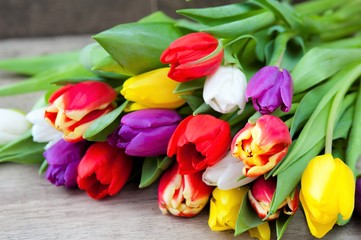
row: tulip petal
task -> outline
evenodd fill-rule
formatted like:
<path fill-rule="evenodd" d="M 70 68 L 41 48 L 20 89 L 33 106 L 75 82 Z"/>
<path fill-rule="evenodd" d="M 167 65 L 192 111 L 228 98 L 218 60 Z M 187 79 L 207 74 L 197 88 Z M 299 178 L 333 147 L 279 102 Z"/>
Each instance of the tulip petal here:
<path fill-rule="evenodd" d="M 148 108 L 168 108 L 173 109 L 178 107 L 184 104 L 185 100 L 180 97 L 180 94 L 172 93 L 179 84 L 168 77 L 169 68 L 161 68 L 132 77 L 126 80 L 123 85 L 121 92 L 125 99 L 137 103 L 130 108 L 133 110 Z"/>
<path fill-rule="evenodd" d="M 177 153 L 179 147 L 181 147 L 185 144 L 187 143 L 187 139 L 185 137 L 184 133 L 186 130 L 188 124 L 191 120 L 194 117 L 192 116 L 188 116 L 180 122 L 180 123 L 174 132 L 169 141 L 167 152 L 167 155 L 170 157 Z"/>
<path fill-rule="evenodd" d="M 161 62 L 166 63 L 172 63 L 178 60 L 181 61 L 184 59 L 187 59 L 187 61 L 193 61 L 203 57 L 209 54 L 216 48 L 218 44 L 218 40 L 211 35 L 207 33 L 190 33 L 178 39 L 171 43 L 169 47 L 163 52 L 160 58 Z M 186 51 L 188 47 L 190 50 Z M 190 41 L 193 44 L 189 44 Z"/>
<path fill-rule="evenodd" d="M 256 238 L 259 240 L 270 240 L 271 238 L 271 231 L 269 225 L 267 221 L 266 221 L 254 228 L 252 228 L 248 230 L 250 234 L 251 237 Z"/>
<path fill-rule="evenodd" d="M 339 203 L 340 215 L 341 213 L 343 219 L 346 220 L 350 218 L 352 214 L 354 209 L 355 193 L 355 185 L 354 176 L 352 170 L 341 160 L 337 158 L 335 159 L 337 166 L 337 168 L 339 172 L 339 180 L 338 178 L 339 189 L 342 189 L 342 194 L 339 195 Z"/>
<path fill-rule="evenodd" d="M 75 162 L 71 162 L 67 167 L 64 173 L 64 185 L 67 187 L 75 187 L 77 186 L 76 182 L 77 178 L 77 168 L 79 164 L 80 161 L 73 161 Z"/>
<path fill-rule="evenodd" d="M 130 141 L 126 147 L 125 151 L 127 155 L 134 156 L 156 156 L 163 155 L 167 153 L 167 148 L 168 142 L 172 134 L 177 126 L 173 125 L 174 126 L 165 126 L 159 127 L 152 129 L 144 130 L 144 129 L 135 136 Z"/>
<path fill-rule="evenodd" d="M 87 192 L 89 196 L 95 199 L 100 199 L 110 195 L 116 194 L 125 184 L 131 172 L 132 162 L 130 157 L 126 156 L 122 150 L 111 146 L 104 142 L 97 142 L 90 147 L 78 165 L 78 176 L 77 180 L 79 187 Z"/>
<path fill-rule="evenodd" d="M 133 163 L 132 159 L 125 155 L 124 153 L 117 150 L 117 153 L 116 158 L 111 167 L 111 174 L 112 178 L 110 182 L 109 188 L 108 188 L 110 196 L 115 195 L 126 183 L 131 173 Z M 108 170 L 108 175 L 109 173 L 109 168 Z"/>
<path fill-rule="evenodd" d="M 89 112 L 98 109 L 102 109 L 108 106 L 110 102 L 114 101 L 116 97 L 116 93 L 113 88 L 106 84 L 102 82 L 94 81 L 85 81 L 73 85 L 73 86 L 63 93 L 58 99 L 62 99 L 62 102 L 60 102 L 58 108 L 64 109 L 67 116 L 77 121 L 83 118 Z M 74 101 L 75 98 L 78 101 Z"/>
<path fill-rule="evenodd" d="M 124 115 L 121 120 L 121 123 L 130 127 L 139 129 L 142 128 L 149 128 L 167 125 L 179 122 L 181 119 L 180 115 L 174 110 L 168 109 L 145 109 L 142 111 L 137 111 Z"/>
<path fill-rule="evenodd" d="M 322 238 L 328 232 L 332 229 L 337 220 L 337 217 L 328 221 L 329 222 L 321 223 L 313 216 L 312 217 L 312 213 L 309 208 L 308 210 L 308 205 L 306 204 L 302 204 L 306 218 L 308 226 L 312 235 L 318 238 Z M 301 190 L 300 197 L 301 202 L 305 203 L 306 202 Z"/>
<path fill-rule="evenodd" d="M 204 101 L 212 107 L 216 111 L 223 113 L 227 113 L 233 111 L 238 107 L 243 110 L 246 102 L 245 93 L 247 83 L 245 75 L 238 69 L 232 66 L 220 66 L 216 72 L 208 77 L 205 82 L 203 92 L 203 97 Z"/>
<path fill-rule="evenodd" d="M 249 80 L 246 91 L 246 98 L 253 97 L 257 98 L 257 97 L 261 96 L 268 90 L 272 88 L 275 84 L 277 79 L 278 67 L 271 66 L 268 66 L 264 67 L 260 70 Z"/>
<path fill-rule="evenodd" d="M 293 88 L 293 84 L 291 76 L 287 70 L 283 70 L 285 71 L 282 71 L 282 86 L 280 89 L 280 93 L 282 101 L 281 108 L 282 111 L 287 112 L 290 110 L 292 104 Z"/>

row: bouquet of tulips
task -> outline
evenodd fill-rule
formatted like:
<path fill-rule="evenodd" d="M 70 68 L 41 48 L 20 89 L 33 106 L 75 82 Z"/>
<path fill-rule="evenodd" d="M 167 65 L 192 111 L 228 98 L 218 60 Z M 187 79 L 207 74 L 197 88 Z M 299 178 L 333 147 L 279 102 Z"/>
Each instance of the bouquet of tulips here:
<path fill-rule="evenodd" d="M 173 19 L 161 12 L 156 12 L 136 22 L 121 24 L 93 36 L 95 42 L 78 51 L 23 59 L 8 59 L 0 62 L 0 69 L 31 75 L 28 80 L 1 87 L 0 96 L 39 91 L 44 93 L 31 112 L 24 114 L 8 109 L 1 109 L 0 162 L 41 163 L 40 170 L 53 185 L 84 190 L 91 198 L 98 199 L 117 194 L 128 181 L 139 175 L 139 187 L 144 188 L 152 184 L 158 184 L 158 204 L 162 213 L 186 217 L 196 216 L 205 206 L 209 206 L 209 228 L 214 231 L 233 230 L 235 235 L 249 231 L 251 236 L 261 239 L 271 239 L 270 221 L 276 221 L 277 238 L 281 237 L 296 210 L 304 212 L 310 232 L 320 239 L 336 225 L 346 225 L 354 210 L 361 211 L 361 188 L 356 165 L 361 156 L 361 34 L 361 0 L 318 0 L 292 4 L 287 1 L 251 0 L 217 7 L 177 10 L 182 18 Z"/>

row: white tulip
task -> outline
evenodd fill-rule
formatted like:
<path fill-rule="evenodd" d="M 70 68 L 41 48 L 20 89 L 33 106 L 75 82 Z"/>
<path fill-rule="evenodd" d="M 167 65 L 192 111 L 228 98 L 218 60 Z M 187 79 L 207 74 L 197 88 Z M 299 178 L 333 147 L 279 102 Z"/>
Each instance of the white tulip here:
<path fill-rule="evenodd" d="M 244 177 L 242 170 L 244 166 L 243 162 L 238 159 L 233 157 L 230 152 L 223 158 L 223 159 L 214 165 L 210 167 L 206 168 L 206 169 L 202 176 L 202 180 L 208 185 L 215 186 L 222 190 L 227 190 L 239 187 L 247 184 L 251 182 L 257 178 Z"/>
<path fill-rule="evenodd" d="M 245 94 L 247 84 L 246 77 L 243 72 L 234 66 L 220 66 L 216 72 L 208 77 L 205 82 L 203 92 L 203 98 L 205 102 L 212 108 L 216 111 L 222 113 L 228 113 L 240 108 L 239 114 L 243 111 L 246 103 L 246 99 Z"/>
<path fill-rule="evenodd" d="M 0 108 L 0 145 L 3 145 L 11 142 L 15 140 L 21 136 L 27 131 L 30 129 L 31 125 L 26 119 L 24 114 L 16 110 Z"/>
<path fill-rule="evenodd" d="M 31 132 L 32 130 L 33 141 L 36 142 L 48 142 L 47 146 L 44 148 L 46 149 L 56 142 L 62 138 L 63 134 L 63 133 L 51 126 L 49 122 L 45 120 L 44 116 L 45 108 L 41 108 L 30 111 L 26 116 L 29 122 L 33 124 Z"/>

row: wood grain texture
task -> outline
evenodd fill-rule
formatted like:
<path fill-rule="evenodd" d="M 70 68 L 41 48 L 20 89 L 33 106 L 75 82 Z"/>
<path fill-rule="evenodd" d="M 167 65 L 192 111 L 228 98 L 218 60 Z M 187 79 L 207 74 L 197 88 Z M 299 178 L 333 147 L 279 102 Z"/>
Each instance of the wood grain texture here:
<path fill-rule="evenodd" d="M 53 186 L 37 173 L 38 165 L 22 165 L 6 163 L 0 165 L 0 239 L 42 239 L 46 240 L 55 239 L 160 239 L 241 239 L 251 239 L 247 233 L 234 237 L 232 232 L 212 232 L 207 225 L 208 217 L 208 207 L 198 216 L 188 219 L 162 215 L 157 205 L 157 184 L 145 189 L 139 189 L 137 180 L 128 183 L 120 193 L 113 197 L 98 201 L 91 199 L 81 190 L 68 190 L 62 187 Z M 89 36 L 80 36 L 76 37 L 65 37 L 33 39 L 14 39 L 0 42 L 0 59 L 8 58 L 16 56 L 29 56 L 47 53 L 78 49 L 84 46 L 91 41 Z M 360 239 L 361 233 L 361 218 L 354 217 L 348 225 L 341 227 L 335 226 L 333 230 L 326 235 L 323 239 Z M 283 239 L 314 239 L 309 233 L 302 211 L 298 211 L 288 227 Z M 15 107 L 28 111 L 36 99 L 36 94 L 25 97 L 23 95 L 6 98 L 0 98 L 1 107 Z M 16 81 L 22 81 L 20 77 L 0 71 L 0 84 L 6 84 Z"/>
<path fill-rule="evenodd" d="M 169 15 L 176 18 L 181 17 L 176 12 L 177 9 L 199 7 L 207 7 L 239 2 L 238 0 L 194 0 L 190 1 L 182 0 L 134 0 L 130 1 L 126 0 L 63 0 L 59 1 L 49 0 L 38 0 L 34 1 L 22 0 L 0 0 L 0 38 L 29 37 L 49 36 L 92 33 L 98 32 L 124 22 L 129 22 L 136 21 L 152 12 L 159 10 L 163 11 Z"/>

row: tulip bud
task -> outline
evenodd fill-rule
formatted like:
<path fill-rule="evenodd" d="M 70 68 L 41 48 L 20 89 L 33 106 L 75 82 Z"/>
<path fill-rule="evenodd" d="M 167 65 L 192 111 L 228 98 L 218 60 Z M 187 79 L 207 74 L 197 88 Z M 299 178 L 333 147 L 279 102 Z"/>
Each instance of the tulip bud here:
<path fill-rule="evenodd" d="M 76 187 L 77 185 L 77 168 L 80 161 L 90 144 L 90 143 L 85 141 L 81 141 L 74 143 L 70 143 L 62 139 L 60 140 L 47 149 L 43 154 L 48 164 L 48 167 L 46 173 L 46 178 L 53 184 L 57 186 Z"/>
<path fill-rule="evenodd" d="M 124 83 L 121 92 L 125 99 L 131 101 L 131 104 L 125 109 L 128 111 L 132 111 L 141 109 L 154 108 L 163 108 L 174 109 L 179 107 L 185 103 L 184 99 L 180 97 L 180 94 L 175 94 L 174 91 L 179 83 L 171 80 L 167 75 L 169 68 L 161 68 L 132 77 L 127 79 Z"/>
<path fill-rule="evenodd" d="M 51 95 L 49 101 L 51 105 L 45 109 L 45 118 L 56 128 L 63 132 L 65 140 L 72 142 L 83 140 L 82 135 L 94 120 L 114 109 L 113 102 L 116 97 L 116 92 L 109 86 L 103 82 L 93 81 L 86 81 L 75 84 L 69 84 L 59 89 Z"/>
<path fill-rule="evenodd" d="M 123 150 L 113 147 L 104 142 L 96 142 L 87 151 L 81 160 L 78 167 L 78 174 L 77 181 L 79 188 L 85 190 L 89 196 L 95 199 L 100 199 L 105 197 L 114 195 L 120 191 L 123 186 L 124 186 L 130 175 L 133 163 L 132 159 L 123 152 Z"/>
<path fill-rule="evenodd" d="M 163 64 L 170 64 L 171 68 L 168 75 L 172 79 L 180 82 L 184 82 L 207 76 L 215 72 L 220 65 L 223 59 L 223 47 L 221 43 L 218 39 L 207 33 L 201 32 L 197 32 L 188 34 L 174 41 L 162 54 L 160 59 Z"/>
<path fill-rule="evenodd" d="M 250 177 L 257 177 L 271 170 L 277 163 L 281 161 L 286 154 L 289 146 L 292 142 L 287 125 L 279 118 L 271 115 L 263 115 L 254 123 L 247 123 L 245 127 L 238 132 L 233 139 L 231 146 L 231 150 L 234 157 L 238 158 L 245 163 L 243 170 L 244 175 Z"/>
<path fill-rule="evenodd" d="M 215 188 L 212 193 L 212 197 L 210 201 L 210 210 L 208 224 L 212 231 L 221 231 L 235 229 L 237 220 L 242 202 L 247 193 L 247 188 L 236 188 L 228 190 L 222 190 L 218 188 Z M 269 224 L 266 221 L 256 227 L 249 229 L 250 236 L 260 239 L 270 239 L 271 235 Z"/>
<path fill-rule="evenodd" d="M 247 188 L 236 188 L 228 190 L 222 190 L 218 188 L 215 188 L 212 193 L 212 197 L 210 201 L 210 210 L 208 224 L 212 231 L 220 231 L 232 229 L 235 229 L 236 222 L 241 204 L 243 200 L 247 193 Z"/>
<path fill-rule="evenodd" d="M 276 212 L 268 216 L 273 196 L 275 192 L 277 183 L 275 178 L 268 178 L 267 180 L 263 177 L 259 177 L 253 182 L 248 194 L 249 199 L 252 206 L 256 212 L 258 216 L 262 219 L 271 220 L 278 218 L 282 208 L 285 214 L 292 215 L 297 211 L 299 202 L 299 196 L 297 188 L 281 204 Z"/>
<path fill-rule="evenodd" d="M 9 109 L 0 108 L 0 145 L 3 145 L 11 142 L 15 140 L 21 136 L 27 131 L 30 129 L 31 125 L 26 119 L 24 114 L 20 113 L 20 112 L 15 110 Z"/>
<path fill-rule="evenodd" d="M 26 119 L 33 124 L 31 129 L 32 133 L 33 141 L 36 142 L 48 142 L 48 143 L 45 147 L 45 149 L 47 149 L 61 139 L 62 139 L 63 133 L 51 126 L 49 122 L 44 119 L 45 109 L 46 108 L 41 108 L 33 110 L 26 115 Z"/>
<path fill-rule="evenodd" d="M 216 164 L 227 153 L 231 139 L 230 127 L 227 122 L 206 114 L 202 114 L 194 116 L 192 115 L 186 118 L 178 125 L 169 142 L 168 147 L 168 156 L 171 157 L 176 153 L 176 159 L 179 165 L 180 170 L 180 174 L 191 174 L 203 170 L 207 167 Z"/>
<path fill-rule="evenodd" d="M 313 158 L 308 164 L 302 175 L 301 184 L 300 198 L 305 214 L 308 226 L 312 235 L 318 238 L 322 238 L 327 232 L 331 230 L 334 225 L 337 221 L 338 217 L 342 216 L 343 221 L 349 219 L 353 213 L 355 196 L 355 179 L 352 171 L 342 160 L 335 158 L 330 154 L 325 154 Z"/>
<path fill-rule="evenodd" d="M 247 84 L 246 78 L 243 72 L 237 68 L 233 66 L 221 66 L 215 73 L 207 77 L 204 85 L 203 94 L 203 98 L 205 102 L 213 109 L 218 112 L 223 113 L 228 113 L 233 111 L 239 108 L 241 113 L 243 111 L 246 103 L 245 92 Z"/>
<path fill-rule="evenodd" d="M 181 116 L 176 111 L 168 109 L 144 109 L 129 113 L 123 116 L 120 122 L 120 126 L 108 138 L 108 143 L 113 146 L 124 149 L 126 154 L 130 156 L 153 156 L 166 155 L 168 142 L 181 119 Z"/>
<path fill-rule="evenodd" d="M 293 84 L 291 76 L 289 72 L 285 69 L 280 69 L 274 66 L 266 66 L 257 72 L 250 80 L 247 87 L 246 94 L 247 99 L 251 96 L 254 108 L 262 114 L 269 114 L 275 111 L 279 106 L 283 112 L 287 112 L 290 110 L 292 102 L 293 88 Z"/>
<path fill-rule="evenodd" d="M 208 201 L 213 188 L 203 183 L 201 178 L 202 176 L 201 172 L 196 173 L 188 175 L 181 175 L 179 172 L 178 164 L 176 163 L 163 174 L 160 180 L 158 190 L 158 205 L 160 209 L 163 214 L 171 213 L 172 215 L 186 217 L 191 217 L 197 215 L 204 207 Z"/>
<path fill-rule="evenodd" d="M 221 190 L 227 190 L 239 187 L 247 184 L 256 179 L 254 178 L 249 178 L 244 176 L 242 172 L 244 165 L 244 163 L 238 159 L 233 157 L 230 151 L 226 156 L 214 165 L 206 168 L 202 176 L 202 180 L 208 185 L 213 186 L 217 186 Z"/>

